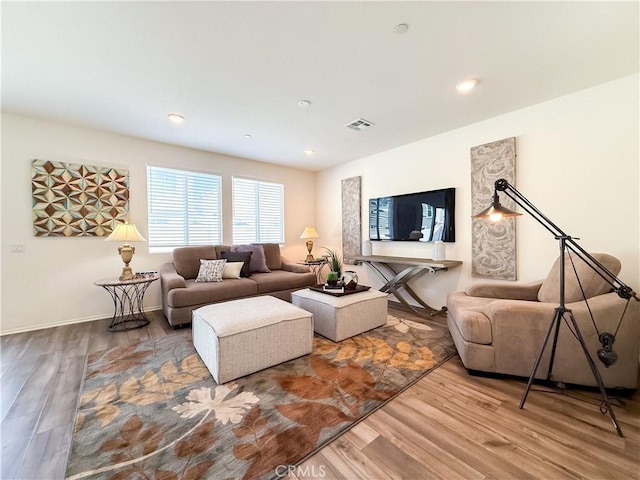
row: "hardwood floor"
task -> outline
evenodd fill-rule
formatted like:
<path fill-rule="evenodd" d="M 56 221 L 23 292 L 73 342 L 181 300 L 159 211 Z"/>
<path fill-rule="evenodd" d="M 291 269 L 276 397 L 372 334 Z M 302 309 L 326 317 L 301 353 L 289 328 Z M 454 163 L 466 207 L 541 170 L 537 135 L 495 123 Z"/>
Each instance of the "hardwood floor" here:
<path fill-rule="evenodd" d="M 640 393 L 623 399 L 626 405 L 614 408 L 625 437 L 618 437 L 608 415 L 599 413 L 600 395 L 595 391 L 572 389 L 563 394 L 532 391 L 523 410 L 517 408 L 526 383 L 522 380 L 473 376 L 466 371 L 458 358 L 454 357 L 302 464 L 288 477 L 292 480 L 313 479 L 533 479 L 640 479 Z M 152 312 L 150 326 L 129 332 L 107 333 L 105 320 L 1 337 L 1 479 L 63 479 L 86 354 L 141 339 L 158 339 L 168 335 L 191 335 L 191 329 L 172 330 L 159 312 Z M 390 307 L 390 314 L 412 319 L 412 313 Z"/>

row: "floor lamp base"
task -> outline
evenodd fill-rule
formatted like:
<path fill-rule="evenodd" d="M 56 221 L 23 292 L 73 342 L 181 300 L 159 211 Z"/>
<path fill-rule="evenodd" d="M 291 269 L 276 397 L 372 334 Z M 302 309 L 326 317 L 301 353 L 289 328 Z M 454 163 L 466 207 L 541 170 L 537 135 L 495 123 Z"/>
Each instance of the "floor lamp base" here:
<path fill-rule="evenodd" d="M 560 306 L 555 309 L 554 316 L 546 332 L 544 340 L 540 348 L 525 390 L 518 408 L 523 409 L 525 403 L 541 361 L 542 356 L 549 340 L 552 331 L 555 328 L 554 342 L 552 348 L 547 380 L 550 380 L 557 343 L 558 334 L 561 322 L 565 314 L 568 316 L 577 338 L 581 346 L 586 358 L 600 391 L 603 401 L 610 416 L 619 437 L 624 437 L 623 433 L 617 421 L 600 374 L 593 360 L 589 354 L 583 337 L 573 314 L 569 309 Z"/>

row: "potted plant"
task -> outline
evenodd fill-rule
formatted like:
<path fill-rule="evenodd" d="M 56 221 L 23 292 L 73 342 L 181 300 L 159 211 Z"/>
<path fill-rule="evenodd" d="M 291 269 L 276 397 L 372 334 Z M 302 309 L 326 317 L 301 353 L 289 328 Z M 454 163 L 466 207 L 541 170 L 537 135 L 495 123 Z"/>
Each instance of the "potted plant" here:
<path fill-rule="evenodd" d="M 333 271 L 329 271 L 326 278 L 327 284 L 331 286 L 336 286 L 339 279 L 339 275 L 338 273 Z"/>
<path fill-rule="evenodd" d="M 327 283 L 330 285 L 336 285 L 341 276 L 342 264 L 342 260 L 336 251 L 330 249 L 326 247 L 323 247 L 327 253 L 326 257 L 328 264 L 330 268 L 330 271 L 327 275 Z"/>

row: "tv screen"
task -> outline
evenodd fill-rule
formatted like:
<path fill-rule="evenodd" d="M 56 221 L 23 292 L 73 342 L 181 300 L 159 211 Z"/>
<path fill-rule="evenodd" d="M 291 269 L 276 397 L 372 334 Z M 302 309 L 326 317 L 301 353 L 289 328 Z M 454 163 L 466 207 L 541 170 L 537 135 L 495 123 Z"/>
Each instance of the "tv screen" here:
<path fill-rule="evenodd" d="M 455 242 L 455 188 L 442 189 L 394 196 L 374 198 L 369 200 L 369 240 L 410 241 L 431 242 L 439 240 L 446 242 Z"/>

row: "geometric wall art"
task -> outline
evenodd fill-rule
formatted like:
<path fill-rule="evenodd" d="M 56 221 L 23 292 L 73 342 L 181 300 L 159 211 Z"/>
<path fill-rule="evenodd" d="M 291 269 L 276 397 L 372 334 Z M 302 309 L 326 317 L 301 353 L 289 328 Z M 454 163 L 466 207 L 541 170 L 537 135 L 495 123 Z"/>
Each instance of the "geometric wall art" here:
<path fill-rule="evenodd" d="M 34 236 L 106 236 L 110 234 L 118 221 L 123 222 L 128 219 L 129 205 L 129 170 L 40 160 L 32 160 L 32 201 Z"/>
<path fill-rule="evenodd" d="M 517 280 L 516 235 L 515 218 L 509 217 L 497 222 L 492 222 L 485 219 L 472 218 L 472 276 L 476 277 L 509 280 Z M 476 214 L 487 208 L 491 204 L 495 181 L 502 178 L 506 179 L 510 184 L 515 185 L 516 150 L 515 136 L 471 148 L 472 214 Z M 504 207 L 514 210 L 516 206 L 515 202 L 504 194 L 500 194 L 500 202 Z"/>
<path fill-rule="evenodd" d="M 361 254 L 361 176 L 344 179 L 341 182 L 342 229 L 343 262 L 346 264 L 355 264 L 354 256 Z"/>

